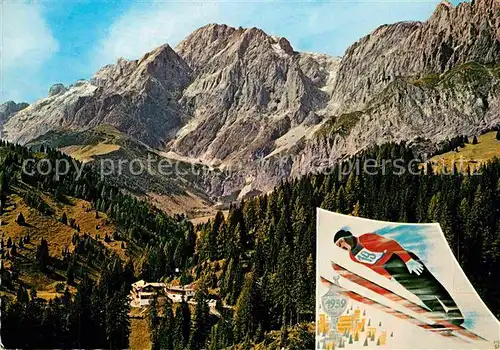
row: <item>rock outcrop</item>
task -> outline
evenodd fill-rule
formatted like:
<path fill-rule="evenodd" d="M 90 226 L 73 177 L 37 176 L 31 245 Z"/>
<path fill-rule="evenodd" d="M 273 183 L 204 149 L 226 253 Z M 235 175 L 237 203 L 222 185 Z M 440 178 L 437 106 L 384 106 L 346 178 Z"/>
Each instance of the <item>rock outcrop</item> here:
<path fill-rule="evenodd" d="M 293 127 L 301 124 L 310 112 L 326 102 L 325 94 L 315 86 L 302 70 L 300 66 L 300 55 L 296 53 L 286 39 L 268 35 L 260 29 L 236 29 L 220 25 L 210 25 L 200 29 L 179 44 L 176 50 L 196 71 L 196 79 L 186 89 L 180 102 L 189 114 L 189 121 L 170 146 L 171 150 L 182 155 L 200 159 L 215 165 L 235 161 L 245 164 L 270 153 L 273 149 L 273 142 Z M 200 51 L 200 42 L 205 44 Z"/>
<path fill-rule="evenodd" d="M 53 85 L 52 85 L 49 90 L 48 96 L 51 97 L 59 94 L 64 93 L 68 90 L 67 89 L 62 83 L 57 83 Z"/>
<path fill-rule="evenodd" d="M 418 78 L 433 73 L 441 74 L 459 65 L 472 61 L 483 64 L 500 64 L 500 0 L 476 0 L 471 3 L 464 2 L 455 7 L 446 1 L 440 4 L 427 22 L 403 22 L 380 27 L 348 48 L 342 60 L 334 90 L 333 104 L 336 112 L 347 112 L 364 109 L 378 91 L 382 90 L 399 77 L 411 77 Z"/>
<path fill-rule="evenodd" d="M 178 102 L 183 90 L 191 81 L 191 69 L 169 46 L 165 45 L 147 54 L 139 60 L 130 61 L 121 59 L 115 64 L 106 66 L 99 70 L 90 81 L 79 81 L 65 91 L 51 94 L 46 98 L 36 102 L 27 110 L 18 113 L 4 127 L 5 134 L 10 141 L 25 143 L 42 135 L 51 130 L 79 130 L 89 128 L 102 124 L 111 124 L 121 131 L 154 147 L 160 147 L 165 140 L 173 136 L 181 124 L 183 113 Z"/>
<path fill-rule="evenodd" d="M 22 103 L 16 103 L 13 101 L 8 101 L 0 105 L 0 125 L 1 125 L 5 122 L 14 114 L 24 109 L 29 106 L 29 104 L 24 102 Z"/>

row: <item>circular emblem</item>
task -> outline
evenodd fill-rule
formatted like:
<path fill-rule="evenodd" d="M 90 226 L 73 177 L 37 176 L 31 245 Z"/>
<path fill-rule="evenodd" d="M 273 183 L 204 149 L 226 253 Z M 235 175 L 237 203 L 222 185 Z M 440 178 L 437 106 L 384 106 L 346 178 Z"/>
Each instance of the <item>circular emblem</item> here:
<path fill-rule="evenodd" d="M 348 300 L 347 298 L 331 289 L 326 293 L 326 294 L 322 296 L 322 306 L 324 311 L 330 318 L 335 319 L 342 315 L 347 308 Z"/>

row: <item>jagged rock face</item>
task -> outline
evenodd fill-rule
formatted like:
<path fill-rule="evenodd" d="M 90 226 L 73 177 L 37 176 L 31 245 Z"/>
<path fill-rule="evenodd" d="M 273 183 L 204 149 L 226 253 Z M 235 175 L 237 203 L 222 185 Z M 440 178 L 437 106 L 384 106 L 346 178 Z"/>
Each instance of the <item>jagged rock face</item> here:
<path fill-rule="evenodd" d="M 5 123 L 3 136 L 11 141 L 23 144 L 42 135 L 50 131 L 63 129 L 71 127 L 77 111 L 85 104 L 95 91 L 96 87 L 85 81 L 79 81 L 71 87 L 63 94 L 59 94 L 42 99 L 29 106 L 29 107 L 18 112 Z"/>
<path fill-rule="evenodd" d="M 121 59 L 117 64 L 105 66 L 89 81 L 79 81 L 65 91 L 61 89 L 58 93 L 54 93 L 32 105 L 29 109 L 20 112 L 5 125 L 5 133 L 10 140 L 23 143 L 36 138 L 51 130 L 76 130 L 90 128 L 102 124 L 111 124 L 121 131 L 138 139 L 152 146 L 160 146 L 165 139 L 173 135 L 180 126 L 183 112 L 177 102 L 183 90 L 191 81 L 191 70 L 187 65 L 169 46 L 165 45 L 149 53 L 139 60 L 129 61 Z"/>
<path fill-rule="evenodd" d="M 480 0 L 473 3 L 463 3 L 455 8 L 447 3 L 440 4 L 428 22 L 405 22 L 382 26 L 350 47 L 341 62 L 334 88 L 333 96 L 326 110 L 332 115 L 326 122 L 322 132 L 318 132 L 294 158 L 292 175 L 299 175 L 329 167 L 343 157 L 354 154 L 372 145 L 395 141 L 411 141 L 417 138 L 425 138 L 435 144 L 457 135 L 472 135 L 500 124 L 500 90 L 499 86 L 500 42 L 500 3 L 496 0 Z M 349 118 L 351 127 L 346 133 L 327 126 Z"/>
<path fill-rule="evenodd" d="M 346 112 L 364 109 L 378 91 L 384 88 L 398 77 L 419 77 L 432 73 L 443 73 L 455 66 L 471 61 L 482 63 L 500 63 L 500 2 L 496 0 L 477 0 L 472 3 L 461 3 L 456 8 L 445 2 L 440 4 L 427 22 L 405 22 L 382 26 L 350 47 L 343 58 L 338 74 L 333 102 L 335 112 Z"/>
<path fill-rule="evenodd" d="M 300 67 L 304 74 L 310 79 L 314 86 L 326 92 L 329 98 L 331 97 L 339 68 L 341 62 L 340 58 L 330 56 L 322 54 L 312 53 L 300 53 L 299 62 Z"/>
<path fill-rule="evenodd" d="M 209 25 L 195 32 L 177 46 L 177 51 L 196 71 L 197 77 L 184 92 L 181 102 L 189 112 L 190 120 L 171 145 L 172 150 L 185 156 L 198 157 L 208 162 L 219 163 L 234 160 L 245 162 L 254 161 L 257 155 L 264 156 L 273 149 L 273 141 L 294 126 L 302 123 L 308 114 L 326 101 L 323 92 L 316 87 L 300 68 L 300 55 L 294 51 L 287 39 L 270 36 L 258 28 L 236 29 L 218 25 Z M 201 47 L 200 42 L 207 43 Z"/>
<path fill-rule="evenodd" d="M 353 126 L 347 133 L 340 131 L 326 124 L 294 159 L 292 175 L 297 176 L 330 167 L 345 156 L 354 154 L 372 145 L 390 142 L 412 141 L 423 137 L 435 145 L 442 141 L 457 135 L 477 135 L 500 124 L 500 67 L 492 68 L 483 65 L 469 63 L 455 68 L 438 78 L 411 81 L 401 78 L 396 79 L 374 98 L 364 111 L 344 115 L 338 118 L 333 118 L 332 122 L 346 117 L 354 119 Z"/>
<path fill-rule="evenodd" d="M 4 123 L 6 121 L 14 114 L 19 111 L 24 109 L 29 106 L 29 104 L 24 102 L 18 104 L 13 101 L 8 101 L 0 105 L 0 125 Z"/>

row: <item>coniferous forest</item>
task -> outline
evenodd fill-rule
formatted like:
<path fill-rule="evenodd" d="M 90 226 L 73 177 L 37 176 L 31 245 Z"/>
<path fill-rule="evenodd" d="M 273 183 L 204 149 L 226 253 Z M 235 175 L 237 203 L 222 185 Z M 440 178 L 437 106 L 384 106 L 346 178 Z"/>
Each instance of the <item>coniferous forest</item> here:
<path fill-rule="evenodd" d="M 76 295 L 65 292 L 64 297 L 48 302 L 38 299 L 16 282 L 16 272 L 2 269 L 2 288 L 16 289 L 17 298 L 2 301 L 2 342 L 7 348 L 124 348 L 128 346 L 129 319 L 127 295 L 132 281 L 139 279 L 150 281 L 179 278 L 183 284 L 195 281 L 197 285 L 196 305 L 163 303 L 153 303 L 148 312 L 153 349 L 222 349 L 238 344 L 242 346 L 259 343 L 293 349 L 314 348 L 314 336 L 306 325 L 314 320 L 315 298 L 315 207 L 380 220 L 407 222 L 439 222 L 457 259 L 481 297 L 496 316 L 500 315 L 500 160 L 496 159 L 474 171 L 450 174 L 435 173 L 415 163 L 411 165 L 418 175 L 394 173 L 390 167 L 375 174 L 345 172 L 341 165 L 324 174 L 311 175 L 281 183 L 272 193 L 234 204 L 226 217 L 221 213 L 207 223 L 195 227 L 183 216 L 170 217 L 151 206 L 100 180 L 89 165 L 77 181 L 73 170 L 57 181 L 52 174 L 27 176 L 19 171 L 23 160 L 32 157 L 44 157 L 54 161 L 64 156 L 51 148 L 35 153 L 23 147 L 2 143 L 0 192 L 3 201 L 9 193 L 23 184 L 29 187 L 26 198 L 34 204 L 36 196 L 43 192 L 57 197 L 72 196 L 90 201 L 95 210 L 108 213 L 125 239 L 142 247 L 144 254 L 140 260 L 124 262 L 111 254 L 103 254 L 99 262 L 100 276 L 96 279 L 83 275 L 78 276 Z M 45 253 L 40 253 L 39 269 L 50 269 L 52 264 L 65 264 L 69 267 L 82 260 L 81 256 L 102 249 L 83 233 L 75 236 L 78 248 L 62 261 L 44 260 Z M 362 164 L 365 159 L 401 159 L 408 165 L 414 156 L 406 145 L 386 144 L 366 151 L 356 157 Z M 217 299 L 216 314 L 210 312 L 207 299 Z M 278 339 L 269 337 L 272 331 L 279 333 Z"/>

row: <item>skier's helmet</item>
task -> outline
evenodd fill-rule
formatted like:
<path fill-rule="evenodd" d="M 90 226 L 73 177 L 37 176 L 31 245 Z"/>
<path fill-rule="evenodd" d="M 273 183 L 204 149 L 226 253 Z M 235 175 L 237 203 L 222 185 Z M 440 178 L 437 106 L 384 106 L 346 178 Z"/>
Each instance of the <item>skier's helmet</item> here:
<path fill-rule="evenodd" d="M 343 238 L 345 239 L 346 238 L 353 237 L 352 233 L 350 231 L 344 230 L 340 230 L 335 234 L 334 239 L 333 241 L 336 245 L 338 241 Z"/>

